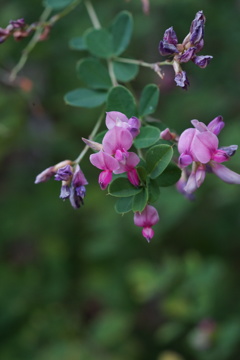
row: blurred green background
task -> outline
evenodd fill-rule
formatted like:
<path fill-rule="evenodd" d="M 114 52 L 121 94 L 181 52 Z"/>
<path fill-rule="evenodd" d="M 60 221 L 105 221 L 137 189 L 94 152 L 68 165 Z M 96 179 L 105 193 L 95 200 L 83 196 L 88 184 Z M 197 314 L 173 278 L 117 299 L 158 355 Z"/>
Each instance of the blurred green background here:
<path fill-rule="evenodd" d="M 86 54 L 69 50 L 68 42 L 72 37 L 80 36 L 91 24 L 82 4 L 77 9 L 55 25 L 48 40 L 37 45 L 20 75 L 33 81 L 33 90 L 27 93 L 7 84 L 7 73 L 17 62 L 29 39 L 16 43 L 12 38 L 1 44 L 0 61 L 0 150 L 1 166 L 0 295 L 0 359 L 9 360 L 232 360 L 240 359 L 240 236 L 240 187 L 228 185 L 210 174 L 203 185 L 197 192 L 196 201 L 191 203 L 171 188 L 163 189 L 158 205 L 161 221 L 155 227 L 155 236 L 149 245 L 142 236 L 140 228 L 134 227 L 131 213 L 122 217 L 113 212 L 114 200 L 101 191 L 97 183 L 98 171 L 89 164 L 87 157 L 81 166 L 89 182 L 84 207 L 77 211 L 73 210 L 67 200 L 64 204 L 59 198 L 60 184 L 52 181 L 34 186 L 35 176 L 45 168 L 67 158 L 75 159 L 83 147 L 81 137 L 88 137 L 99 114 L 99 109 L 89 110 L 67 107 L 62 99 L 65 93 L 81 85 L 75 71 L 76 62 Z M 192 85 L 187 92 L 175 87 L 172 72 L 166 69 L 167 76 L 163 82 L 150 70 L 143 68 L 132 86 L 137 96 L 145 84 L 152 82 L 159 84 L 161 89 L 160 102 L 155 116 L 179 133 L 190 125 L 189 121 L 194 118 L 207 123 L 219 114 L 223 115 L 226 125 L 220 136 L 221 145 L 239 144 L 239 70 L 240 2 L 236 0 L 150 0 L 150 16 L 143 14 L 140 0 L 92 1 L 102 24 L 107 26 L 118 12 L 125 9 L 130 11 L 134 18 L 134 33 L 131 45 L 124 55 L 152 62 L 161 60 L 158 50 L 158 44 L 166 28 L 173 25 L 180 41 L 184 38 L 197 11 L 202 9 L 207 17 L 204 48 L 201 53 L 215 56 L 212 62 L 204 71 L 191 63 L 184 65 Z M 24 17 L 28 24 L 38 20 L 43 8 L 40 0 L 1 0 L 0 26 L 4 28 L 9 20 Z M 228 165 L 233 170 L 240 172 L 238 152 Z"/>

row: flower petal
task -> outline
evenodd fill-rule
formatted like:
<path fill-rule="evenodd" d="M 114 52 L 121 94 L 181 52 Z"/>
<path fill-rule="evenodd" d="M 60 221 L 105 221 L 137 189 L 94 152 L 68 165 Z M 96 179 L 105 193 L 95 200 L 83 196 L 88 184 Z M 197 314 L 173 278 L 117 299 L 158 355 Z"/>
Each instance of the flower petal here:
<path fill-rule="evenodd" d="M 231 184 L 240 184 L 240 175 L 224 166 L 224 165 L 217 163 L 213 162 L 211 163 L 212 167 L 212 170 L 215 174 L 216 175 L 225 182 Z"/>
<path fill-rule="evenodd" d="M 108 154 L 103 152 L 104 151 L 100 151 L 100 152 L 90 155 L 90 162 L 96 167 L 102 170 L 108 170 L 112 171 L 118 169 L 119 165 L 118 161 L 114 158 Z"/>

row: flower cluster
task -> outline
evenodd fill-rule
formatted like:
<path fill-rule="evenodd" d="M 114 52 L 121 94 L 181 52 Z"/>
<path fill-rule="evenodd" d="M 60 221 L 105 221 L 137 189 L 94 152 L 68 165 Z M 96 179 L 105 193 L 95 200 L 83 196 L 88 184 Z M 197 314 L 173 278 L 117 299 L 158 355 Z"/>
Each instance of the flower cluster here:
<path fill-rule="evenodd" d="M 141 159 L 133 152 L 128 151 L 132 146 L 134 137 L 138 136 L 140 125 L 140 120 L 135 117 L 128 118 L 120 112 L 112 111 L 107 113 L 106 118 L 106 125 L 108 130 L 103 139 L 102 144 L 100 144 L 84 139 L 83 140 L 89 146 L 95 150 L 101 150 L 90 156 L 90 162 L 96 167 L 102 171 L 99 176 L 99 183 L 102 190 L 106 189 L 112 179 L 112 174 L 120 174 L 126 172 L 129 180 L 134 186 L 138 186 L 140 182 L 135 166 L 136 167 Z"/>
<path fill-rule="evenodd" d="M 36 177 L 35 184 L 37 184 L 41 182 L 45 182 L 54 176 L 56 181 L 62 181 L 61 191 L 60 194 L 60 198 L 64 200 L 69 198 L 72 207 L 76 209 L 83 205 L 83 200 L 85 196 L 86 192 L 85 185 L 89 184 L 88 183 L 85 177 L 78 164 L 74 167 L 72 166 L 73 164 L 71 160 L 66 160 L 57 164 L 46 169 L 42 172 Z"/>
<path fill-rule="evenodd" d="M 194 127 L 185 130 L 179 138 L 178 144 L 178 148 L 180 155 L 178 162 L 179 166 L 183 171 L 183 174 L 177 185 L 179 191 L 187 195 L 191 194 L 201 186 L 205 178 L 206 172 L 213 172 L 220 178 L 227 183 L 232 184 L 240 184 L 240 175 L 232 171 L 220 163 L 230 160 L 228 159 L 235 154 L 238 147 L 237 145 L 233 145 L 225 147 L 218 147 L 219 141 L 217 136 L 225 125 L 222 117 L 218 116 L 207 125 L 197 120 L 192 120 L 191 122 Z M 187 166 L 192 165 L 192 169 L 189 175 Z"/>
<path fill-rule="evenodd" d="M 202 11 L 198 11 L 194 19 L 191 24 L 190 31 L 181 44 L 178 43 L 178 39 L 176 34 L 172 27 L 166 30 L 164 34 L 163 40 L 160 41 L 159 46 L 159 51 L 162 56 L 173 56 L 173 61 L 172 65 L 175 72 L 175 81 L 177 85 L 185 89 L 189 86 L 189 82 L 185 71 L 183 71 L 180 64 L 188 62 L 191 60 L 198 66 L 201 68 L 205 68 L 209 63 L 213 56 L 197 56 L 196 54 L 203 48 L 204 44 L 204 28 L 206 19 Z"/>
<path fill-rule="evenodd" d="M 21 19 L 14 20 L 10 20 L 9 23 L 6 28 L 0 28 L 0 43 L 4 43 L 6 39 L 12 35 L 16 41 L 29 36 L 34 30 L 36 30 L 38 24 L 36 23 L 29 25 L 26 24 L 24 18 L 19 18 Z M 43 32 L 41 34 L 39 38 L 40 41 L 45 40 L 47 37 L 50 30 L 50 26 L 46 25 L 48 26 L 44 26 Z"/>

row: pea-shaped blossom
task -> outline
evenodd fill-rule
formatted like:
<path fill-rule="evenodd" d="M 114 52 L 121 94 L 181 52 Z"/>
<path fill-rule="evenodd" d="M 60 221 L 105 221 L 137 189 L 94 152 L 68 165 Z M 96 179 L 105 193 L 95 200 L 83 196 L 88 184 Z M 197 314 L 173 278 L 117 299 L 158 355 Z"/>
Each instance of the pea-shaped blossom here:
<path fill-rule="evenodd" d="M 138 119 L 133 117 L 129 119 L 123 114 L 119 112 L 112 111 L 107 113 L 106 118 L 106 123 L 108 130 L 103 139 L 101 144 L 84 139 L 82 140 L 94 150 L 100 150 L 97 153 L 90 155 L 90 162 L 96 167 L 103 170 L 99 176 L 99 183 L 102 190 L 107 189 L 106 188 L 112 180 L 112 175 L 126 172 L 129 180 L 134 186 L 138 186 L 140 182 L 135 166 L 136 167 L 140 160 L 136 154 L 128 151 L 131 147 L 133 143 L 133 138 L 139 131 L 140 123 Z"/>
<path fill-rule="evenodd" d="M 153 206 L 149 205 L 147 205 L 144 210 L 140 213 L 141 212 L 136 212 L 134 215 L 134 223 L 135 225 L 143 228 L 142 233 L 142 234 L 146 239 L 149 243 L 150 241 L 154 235 L 154 231 L 151 227 L 156 224 L 159 220 L 159 216 L 157 210 Z"/>
<path fill-rule="evenodd" d="M 163 38 L 159 44 L 159 51 L 162 56 L 172 56 L 173 60 L 173 67 L 175 74 L 175 81 L 177 85 L 185 89 L 189 86 L 189 82 L 185 71 L 183 71 L 180 64 L 192 61 L 201 68 L 204 68 L 208 65 L 212 58 L 212 56 L 206 55 L 197 56 L 196 54 L 203 48 L 204 44 L 204 31 L 205 23 L 206 19 L 202 11 L 198 11 L 196 14 L 194 19 L 191 24 L 190 31 L 183 41 L 182 43 L 178 43 L 178 39 L 176 34 L 172 27 L 168 28 L 165 32 Z"/>
<path fill-rule="evenodd" d="M 178 162 L 180 167 L 183 169 L 192 164 L 192 169 L 184 187 L 181 184 L 182 191 L 188 194 L 193 193 L 203 182 L 205 178 L 206 172 L 213 172 L 224 181 L 231 184 L 240 184 L 240 175 L 232 171 L 220 163 L 230 160 L 228 159 L 235 154 L 238 147 L 237 145 L 233 145 L 225 147 L 218 147 L 219 141 L 217 136 L 225 125 L 221 116 L 218 116 L 207 125 L 197 120 L 191 120 L 192 123 L 195 128 L 190 128 L 184 131 L 179 138 L 178 149 L 180 156 Z"/>

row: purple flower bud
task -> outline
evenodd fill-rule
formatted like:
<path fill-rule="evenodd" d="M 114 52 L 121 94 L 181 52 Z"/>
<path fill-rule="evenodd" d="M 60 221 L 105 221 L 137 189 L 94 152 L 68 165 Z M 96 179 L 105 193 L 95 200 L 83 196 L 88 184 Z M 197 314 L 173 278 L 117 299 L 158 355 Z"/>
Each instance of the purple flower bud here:
<path fill-rule="evenodd" d="M 131 117 L 128 121 L 129 128 L 128 128 L 134 139 L 140 132 L 141 122 L 137 117 L 136 117 Z"/>
<path fill-rule="evenodd" d="M 76 165 L 76 166 L 72 181 L 72 184 L 75 188 L 80 187 L 83 185 L 87 185 L 88 183 L 82 171 L 81 170 L 79 165 Z"/>
<path fill-rule="evenodd" d="M 196 53 L 197 53 L 202 50 L 202 49 L 204 46 L 204 39 L 203 39 L 201 40 L 200 41 L 200 42 L 194 45 L 196 49 Z"/>
<path fill-rule="evenodd" d="M 174 136 L 175 134 L 170 132 L 169 128 L 167 128 L 160 133 L 160 138 L 166 140 L 171 141 L 169 140 L 174 140 L 176 136 Z"/>
<path fill-rule="evenodd" d="M 69 198 L 70 194 L 70 189 L 68 185 L 64 183 L 63 183 L 61 187 L 60 195 L 59 197 L 64 200 L 68 198 Z"/>
<path fill-rule="evenodd" d="M 159 51 L 162 56 L 166 56 L 175 54 L 179 52 L 175 45 L 169 43 L 164 40 L 162 40 L 161 42 L 160 40 L 159 47 Z"/>
<path fill-rule="evenodd" d="M 212 120 L 208 125 L 207 127 L 209 131 L 213 132 L 216 135 L 218 135 L 224 127 L 225 125 L 225 124 L 223 120 L 223 117 L 222 116 L 218 116 Z"/>
<path fill-rule="evenodd" d="M 70 179 L 72 176 L 73 175 L 71 166 L 69 165 L 67 165 L 63 167 L 58 169 L 56 174 L 55 176 L 55 180 L 60 181 L 66 181 L 70 180 Z"/>
<path fill-rule="evenodd" d="M 11 20 L 10 19 L 9 24 L 13 26 L 14 29 L 21 28 L 25 26 L 26 24 L 25 25 L 25 20 L 22 18 L 15 20 Z"/>
<path fill-rule="evenodd" d="M 75 171 L 74 172 L 70 190 L 70 195 L 69 199 L 71 204 L 75 209 L 80 208 L 80 206 L 84 204 L 83 200 L 86 194 L 86 189 L 84 185 L 87 185 L 88 183 L 82 171 L 81 170 L 79 165 L 76 165 Z"/>
<path fill-rule="evenodd" d="M 224 147 L 220 147 L 219 150 L 221 150 L 225 152 L 228 157 L 232 157 L 234 155 L 238 148 L 238 145 L 230 145 L 232 146 Z"/>
<path fill-rule="evenodd" d="M 197 21 L 193 28 L 191 32 L 190 39 L 190 43 L 194 45 L 198 43 L 203 39 L 204 35 L 204 22 L 202 20 L 198 20 L 200 21 Z"/>
<path fill-rule="evenodd" d="M 213 57 L 214 56 L 195 56 L 192 60 L 195 64 L 201 68 L 206 68 L 206 67 L 210 62 Z"/>
<path fill-rule="evenodd" d="M 167 29 L 164 34 L 163 39 L 165 41 L 170 44 L 172 44 L 176 46 L 178 42 L 178 41 L 175 31 L 174 32 L 173 27 L 171 27 Z"/>
<path fill-rule="evenodd" d="M 191 60 L 195 54 L 196 50 L 196 47 L 191 47 L 187 50 L 184 53 L 178 57 L 179 62 L 181 63 L 181 62 L 185 63 Z"/>
<path fill-rule="evenodd" d="M 49 180 L 55 173 L 54 168 L 54 166 L 52 166 L 48 168 L 43 171 L 38 175 L 37 176 L 35 180 L 35 184 L 37 184 L 41 182 L 45 182 Z"/>
<path fill-rule="evenodd" d="M 185 71 L 179 71 L 181 72 L 177 73 L 174 79 L 176 83 L 176 85 L 182 87 L 182 88 L 187 90 L 187 89 L 190 84 Z"/>

